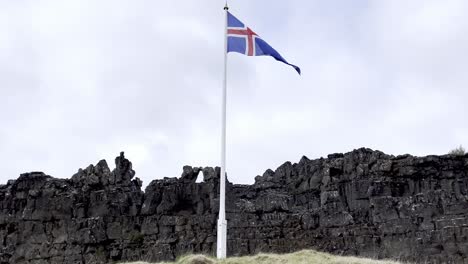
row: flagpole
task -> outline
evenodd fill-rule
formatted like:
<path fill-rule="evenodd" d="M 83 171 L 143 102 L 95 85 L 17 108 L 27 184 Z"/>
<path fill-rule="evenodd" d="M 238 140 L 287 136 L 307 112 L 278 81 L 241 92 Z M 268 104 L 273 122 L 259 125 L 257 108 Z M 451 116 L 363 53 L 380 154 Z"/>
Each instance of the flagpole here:
<path fill-rule="evenodd" d="M 226 126 L 226 115 L 227 93 L 227 43 L 228 9 L 227 0 L 224 8 L 225 12 L 224 44 L 224 77 L 223 81 L 222 104 L 222 124 L 221 147 L 221 161 L 220 184 L 220 200 L 219 215 L 217 229 L 217 259 L 226 259 L 227 229 L 227 224 L 225 210 L 226 171 Z"/>

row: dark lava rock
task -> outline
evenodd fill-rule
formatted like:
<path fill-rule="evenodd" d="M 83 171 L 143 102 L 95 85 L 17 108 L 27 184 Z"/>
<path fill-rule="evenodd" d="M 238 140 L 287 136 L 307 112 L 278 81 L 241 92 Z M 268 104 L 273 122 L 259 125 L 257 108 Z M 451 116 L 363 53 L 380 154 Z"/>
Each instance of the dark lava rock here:
<path fill-rule="evenodd" d="M 392 258 L 420 263 L 468 263 L 468 156 L 438 156 L 416 157 L 405 155 L 396 157 L 368 149 L 360 149 L 344 154 L 330 154 L 327 159 L 310 160 L 304 156 L 297 165 L 287 162 L 274 171 L 269 169 L 261 176 L 256 176 L 254 185 L 227 185 L 228 255 L 235 256 L 266 252 L 284 253 L 310 248 L 338 254 L 347 254 L 378 258 Z M 201 253 L 214 254 L 216 247 L 216 224 L 219 207 L 219 168 L 184 167 L 181 178 L 167 178 L 151 182 L 143 193 L 141 189 L 142 183 L 136 176 L 131 163 L 122 153 L 115 159 L 116 167 L 112 172 L 104 160 L 80 170 L 70 179 L 56 179 L 39 172 L 26 173 L 0 187 L 0 263 L 102 263 L 139 260 L 155 261 L 170 260 L 187 253 Z M 202 171 L 204 182 L 195 182 Z"/>

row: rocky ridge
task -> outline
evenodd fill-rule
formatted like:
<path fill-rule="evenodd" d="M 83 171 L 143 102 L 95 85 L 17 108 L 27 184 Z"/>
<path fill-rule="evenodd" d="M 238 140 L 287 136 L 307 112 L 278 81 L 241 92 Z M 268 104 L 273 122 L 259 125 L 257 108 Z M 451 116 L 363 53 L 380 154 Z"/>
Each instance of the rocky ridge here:
<path fill-rule="evenodd" d="M 325 158 L 310 160 L 304 156 L 297 164 L 286 162 L 274 171 L 269 169 L 261 176 L 256 177 L 253 185 L 227 184 L 228 255 L 246 255 L 261 252 L 285 253 L 310 248 L 338 254 L 347 254 L 378 258 L 391 258 L 421 263 L 468 263 L 468 156 L 438 156 L 416 157 L 405 155 L 396 157 L 368 149 L 360 149 L 344 154 L 332 154 Z M 131 162 L 122 154 L 115 159 L 116 167 L 112 172 L 104 160 L 79 171 L 69 179 L 56 179 L 39 172 L 26 173 L 0 187 L 0 263 L 103 263 L 139 260 L 154 261 L 169 260 L 186 253 L 214 253 L 216 248 L 216 224 L 218 208 L 219 168 L 185 166 L 181 177 L 153 181 L 142 191 L 142 183 L 135 175 Z M 201 172 L 204 182 L 195 182 Z"/>

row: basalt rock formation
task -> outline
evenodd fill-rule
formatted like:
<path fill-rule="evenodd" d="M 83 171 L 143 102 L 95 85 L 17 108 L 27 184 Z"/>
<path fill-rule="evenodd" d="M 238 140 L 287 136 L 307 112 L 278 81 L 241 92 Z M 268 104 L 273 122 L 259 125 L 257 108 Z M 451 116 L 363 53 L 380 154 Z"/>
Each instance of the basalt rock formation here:
<path fill-rule="evenodd" d="M 228 255 L 243 255 L 261 252 L 289 252 L 310 248 L 334 253 L 406 260 L 419 263 L 468 263 L 468 156 L 438 156 L 416 157 L 406 155 L 397 157 L 366 149 L 360 149 L 344 154 L 334 154 L 325 159 L 310 160 L 304 157 L 296 164 L 286 162 L 275 171 L 269 169 L 261 176 L 256 177 L 253 185 L 227 184 Z M 214 254 L 216 247 L 216 224 L 218 208 L 219 168 L 184 167 L 181 178 L 167 178 L 151 182 L 144 192 L 131 164 L 122 153 L 116 160 L 116 167 L 112 172 L 104 160 L 79 172 L 69 179 L 56 179 L 39 172 L 26 173 L 0 187 L 0 263 L 103 263 L 139 260 L 156 261 L 173 259 L 177 256 L 191 252 Z M 196 179 L 201 172 L 204 181 L 197 184 Z"/>

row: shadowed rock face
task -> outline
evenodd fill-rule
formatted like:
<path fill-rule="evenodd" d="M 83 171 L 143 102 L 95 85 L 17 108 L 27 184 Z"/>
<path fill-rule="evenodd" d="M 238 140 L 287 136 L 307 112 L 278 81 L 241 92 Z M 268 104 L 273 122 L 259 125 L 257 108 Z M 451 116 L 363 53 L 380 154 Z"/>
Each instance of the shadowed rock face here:
<path fill-rule="evenodd" d="M 310 160 L 304 157 L 297 164 L 285 163 L 275 171 L 268 170 L 261 176 L 256 177 L 254 185 L 235 185 L 227 183 L 228 255 L 243 255 L 266 251 L 281 253 L 310 248 L 341 254 L 349 254 L 382 258 L 394 258 L 424 263 L 468 263 L 468 156 L 431 156 L 419 158 L 407 155 L 395 157 L 367 149 L 360 149 L 349 153 L 329 155 L 327 159 Z M 214 254 L 216 247 L 216 224 L 218 209 L 219 169 L 184 167 L 182 177 L 152 181 L 143 193 L 140 180 L 135 178 L 131 163 L 122 154 L 115 160 L 116 168 L 111 172 L 105 160 L 81 170 L 70 179 L 56 179 L 39 172 L 23 174 L 17 179 L 0 186 L 0 263 L 102 263 L 118 261 L 147 260 L 152 261 L 169 260 L 188 252 Z M 205 182 L 195 183 L 201 171 Z"/>

